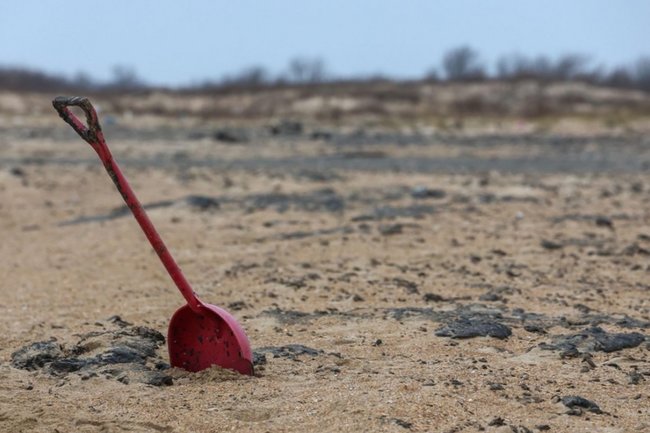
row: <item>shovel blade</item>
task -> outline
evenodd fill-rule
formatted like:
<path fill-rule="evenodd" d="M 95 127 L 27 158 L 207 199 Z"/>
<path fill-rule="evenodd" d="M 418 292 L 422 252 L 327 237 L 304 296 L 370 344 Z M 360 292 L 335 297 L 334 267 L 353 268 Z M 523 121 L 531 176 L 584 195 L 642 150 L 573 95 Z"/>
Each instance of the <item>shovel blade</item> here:
<path fill-rule="evenodd" d="M 204 304 L 200 315 L 186 305 L 177 310 L 173 316 L 168 329 L 168 346 L 171 366 L 197 372 L 215 365 L 249 375 L 253 375 L 252 351 L 247 337 L 243 330 L 234 317 L 224 310 L 214 305 Z"/>

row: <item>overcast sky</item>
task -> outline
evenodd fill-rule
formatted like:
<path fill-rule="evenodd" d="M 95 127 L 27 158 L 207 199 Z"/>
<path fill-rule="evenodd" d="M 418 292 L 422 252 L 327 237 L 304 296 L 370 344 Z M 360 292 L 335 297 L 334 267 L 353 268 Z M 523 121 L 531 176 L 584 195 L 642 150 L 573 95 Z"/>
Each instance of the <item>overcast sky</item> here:
<path fill-rule="evenodd" d="M 262 65 L 274 74 L 280 72 L 292 57 L 303 56 L 323 58 L 330 72 L 340 76 L 381 73 L 400 78 L 419 77 L 438 63 L 446 49 L 465 44 L 475 47 L 490 66 L 499 55 L 516 52 L 532 55 L 543 54 L 553 56 L 569 52 L 586 53 L 605 65 L 624 64 L 650 52 L 650 0 L 551 0 L 537 1 L 515 0 L 256 0 L 114 0 L 101 2 L 69 0 L 20 0 L 0 2 L 0 65 L 26 66 L 69 75 L 84 71 L 99 79 L 108 79 L 115 64 L 132 66 L 141 77 L 154 84 L 179 85 L 222 76 L 252 65 Z"/>

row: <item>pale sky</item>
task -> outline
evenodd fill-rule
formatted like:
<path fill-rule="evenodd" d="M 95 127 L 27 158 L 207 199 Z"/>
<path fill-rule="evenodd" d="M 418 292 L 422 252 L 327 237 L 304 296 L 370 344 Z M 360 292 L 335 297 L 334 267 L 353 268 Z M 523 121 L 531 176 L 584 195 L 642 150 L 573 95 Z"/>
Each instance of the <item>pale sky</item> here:
<path fill-rule="evenodd" d="M 599 64 L 610 65 L 625 64 L 650 53 L 650 0 L 553 0 L 537 1 L 515 0 L 257 0 L 114 0 L 101 2 L 69 0 L 0 0 L 0 66 L 24 66 L 70 75 L 83 71 L 99 79 L 108 79 L 115 64 L 132 66 L 143 79 L 155 84 L 178 85 L 209 79 L 216 79 L 251 65 L 261 65 L 273 73 L 281 72 L 292 57 L 301 56 L 322 58 L 331 72 L 339 76 L 381 73 L 398 78 L 417 78 L 438 64 L 444 51 L 467 43 L 479 51 L 490 67 L 499 55 L 518 52 L 530 55 L 543 54 L 553 56 L 569 52 L 587 53 Z"/>

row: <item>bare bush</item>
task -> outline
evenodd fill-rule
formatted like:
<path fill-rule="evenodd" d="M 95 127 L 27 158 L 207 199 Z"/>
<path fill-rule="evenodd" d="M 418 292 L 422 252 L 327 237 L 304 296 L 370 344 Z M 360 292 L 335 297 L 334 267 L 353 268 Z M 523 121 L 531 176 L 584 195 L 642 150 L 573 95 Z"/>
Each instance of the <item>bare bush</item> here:
<path fill-rule="evenodd" d="M 646 91 L 650 91 L 650 57 L 643 57 L 638 59 L 634 67 L 634 79 L 636 87 Z"/>
<path fill-rule="evenodd" d="M 634 79 L 631 73 L 628 68 L 622 67 L 617 67 L 604 77 L 602 81 L 602 84 L 612 87 L 621 88 L 628 88 L 633 87 L 634 83 Z"/>
<path fill-rule="evenodd" d="M 325 64 L 323 60 L 315 58 L 296 57 L 289 62 L 288 69 L 285 75 L 280 78 L 280 81 L 284 81 L 292 83 L 298 83 L 302 84 L 307 83 L 320 83 L 326 81 L 327 75 Z"/>
<path fill-rule="evenodd" d="M 130 91 L 146 89 L 148 87 L 144 81 L 138 75 L 133 67 L 122 65 L 118 65 L 113 68 L 113 80 L 107 84 L 105 88 L 116 91 Z"/>
<path fill-rule="evenodd" d="M 484 66 L 480 62 L 478 53 L 472 47 L 464 46 L 449 51 L 444 55 L 443 62 L 443 67 L 447 79 L 453 81 L 464 81 L 481 80 L 486 77 Z"/>
<path fill-rule="evenodd" d="M 518 54 L 509 54 L 498 59 L 496 67 L 497 74 L 495 78 L 508 80 L 515 79 L 535 79 L 545 81 L 553 81 L 570 80 L 592 76 L 594 73 L 587 68 L 591 60 L 586 56 L 579 54 L 568 54 L 553 60 L 545 56 L 540 56 L 533 58 L 528 57 Z"/>
<path fill-rule="evenodd" d="M 254 87 L 259 87 L 267 84 L 271 81 L 269 73 L 261 66 L 252 66 L 242 70 L 238 73 L 231 75 L 227 75 L 222 79 L 221 84 L 226 86 L 247 87 L 247 86 Z"/>

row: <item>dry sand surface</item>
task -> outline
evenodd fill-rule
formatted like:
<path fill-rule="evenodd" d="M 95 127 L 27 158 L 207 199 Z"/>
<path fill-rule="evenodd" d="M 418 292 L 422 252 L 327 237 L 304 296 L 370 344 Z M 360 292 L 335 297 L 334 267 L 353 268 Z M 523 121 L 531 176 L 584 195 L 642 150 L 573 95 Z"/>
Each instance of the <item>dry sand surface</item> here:
<path fill-rule="evenodd" d="M 282 123 L 275 129 L 255 127 L 219 132 L 163 125 L 145 130 L 106 124 L 106 135 L 114 154 L 182 268 L 203 299 L 229 309 L 245 327 L 255 351 L 256 377 L 245 377 L 215 368 L 194 375 L 170 368 L 163 338 L 170 317 L 183 302 L 91 150 L 62 123 L 45 120 L 38 125 L 4 125 L 0 144 L 0 432 L 377 432 L 544 432 L 650 432 L 650 226 L 650 142 L 646 134 L 604 136 L 433 134 L 428 135 L 328 130 Z"/>

